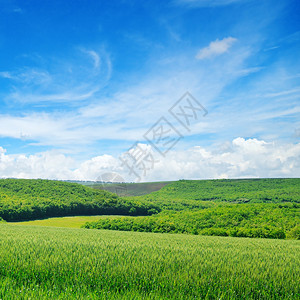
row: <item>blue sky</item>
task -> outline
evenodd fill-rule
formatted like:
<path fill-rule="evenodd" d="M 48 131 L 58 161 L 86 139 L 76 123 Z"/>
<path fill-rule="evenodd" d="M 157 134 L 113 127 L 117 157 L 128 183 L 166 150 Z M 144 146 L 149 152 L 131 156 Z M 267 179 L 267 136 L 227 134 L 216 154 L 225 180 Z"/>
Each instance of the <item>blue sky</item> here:
<path fill-rule="evenodd" d="M 118 159 L 138 140 L 160 161 L 143 180 L 164 180 L 184 178 L 287 177 L 300 177 L 299 143 L 300 129 L 300 2 L 295 0 L 280 1 L 228 0 L 118 1 L 34 1 L 0 0 L 0 177 L 50 178 L 57 179 L 94 179 L 104 172 L 120 172 L 125 178 L 128 174 Z M 165 157 L 160 157 L 143 136 L 161 117 L 165 117 L 184 136 Z M 193 124 L 190 131 L 185 130 L 167 111 L 188 90 L 209 113 Z"/>

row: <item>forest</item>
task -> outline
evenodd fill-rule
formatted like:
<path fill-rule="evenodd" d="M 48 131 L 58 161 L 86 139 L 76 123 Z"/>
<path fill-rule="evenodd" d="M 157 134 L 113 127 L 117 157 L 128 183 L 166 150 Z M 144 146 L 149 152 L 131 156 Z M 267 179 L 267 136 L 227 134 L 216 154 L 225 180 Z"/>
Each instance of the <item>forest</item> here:
<path fill-rule="evenodd" d="M 0 179 L 0 217 L 6 221 L 19 221 L 32 220 L 50 217 L 82 215 L 106 215 L 110 214 L 127 215 L 146 215 L 158 212 L 158 208 L 141 200 L 125 200 L 112 193 L 101 190 L 92 189 L 79 184 L 59 181 L 46 180 L 20 179 Z"/>
<path fill-rule="evenodd" d="M 75 183 L 47 180 L 3 179 L 0 182 L 0 220 L 11 222 L 42 219 L 52 217 L 104 215 L 110 215 L 86 223 L 83 227 L 89 229 L 107 229 L 112 230 L 169 233 L 182 233 L 186 234 L 259 238 L 292 239 L 300 239 L 300 179 L 256 179 L 222 180 L 182 180 L 162 185 L 161 189 L 145 195 L 137 196 L 122 197 L 108 191 L 90 187 Z M 139 190 L 138 184 L 130 184 L 135 190 Z M 151 190 L 151 182 L 147 188 Z"/>
<path fill-rule="evenodd" d="M 126 198 L 133 200 L 141 199 L 159 207 L 162 211 L 154 216 L 131 218 L 122 217 L 118 218 L 102 218 L 97 221 L 85 223 L 84 228 L 90 228 L 147 232 L 184 233 L 193 234 L 259 238 L 300 239 L 300 179 L 239 179 L 237 180 L 182 180 L 168 184 L 158 191 L 143 196 Z"/>

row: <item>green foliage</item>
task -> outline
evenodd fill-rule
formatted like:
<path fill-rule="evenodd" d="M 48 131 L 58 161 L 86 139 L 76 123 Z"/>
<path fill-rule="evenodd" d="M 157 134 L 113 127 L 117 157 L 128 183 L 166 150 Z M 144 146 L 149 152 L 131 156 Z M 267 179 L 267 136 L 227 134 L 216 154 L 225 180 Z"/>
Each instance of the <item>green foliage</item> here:
<path fill-rule="evenodd" d="M 86 224 L 85 228 L 92 228 L 134 231 L 182 233 L 209 235 L 299 239 L 299 209 L 300 179 L 207 180 L 199 181 L 189 181 L 183 180 L 166 185 L 160 190 L 144 196 L 121 198 L 116 195 L 106 191 L 94 189 L 74 183 L 44 180 L 25 180 L 7 179 L 0 181 L 0 217 L 8 221 L 32 220 L 50 217 L 89 215 L 105 215 L 148 216 L 136 218 L 109 218 Z"/>
<path fill-rule="evenodd" d="M 299 299 L 299 285 L 300 259 L 299 242 L 292 240 L 287 241 L 275 240 L 211 237 L 206 236 L 176 235 L 71 229 L 31 226 L 20 226 L 0 223 L 0 299 L 6 300 L 17 299 L 145 299 L 245 299 Z"/>
<path fill-rule="evenodd" d="M 295 227 L 290 230 L 288 234 L 288 238 L 300 240 L 300 225 L 296 225 Z"/>
<path fill-rule="evenodd" d="M 218 205 L 207 209 L 175 212 L 169 211 L 165 211 L 159 214 L 147 217 L 138 217 L 132 218 L 128 217 L 102 218 L 98 221 L 86 223 L 83 227 L 88 228 L 149 232 L 187 233 L 194 234 L 243 237 L 262 238 L 272 238 L 283 239 L 287 236 L 291 238 L 296 238 L 299 233 L 299 227 L 294 227 L 300 223 L 299 211 L 300 205 L 295 203 L 277 204 L 260 204 L 255 203 L 251 204 L 236 204 Z"/>
<path fill-rule="evenodd" d="M 97 183 L 90 183 L 86 184 L 86 185 L 96 189 L 100 189 L 116 193 L 120 196 L 139 196 L 148 194 L 155 191 L 159 190 L 166 185 L 171 183 L 170 181 L 166 181 L 164 182 L 154 182 L 132 183 L 121 183 L 123 184 L 115 183 L 109 183 L 105 184 Z"/>
<path fill-rule="evenodd" d="M 74 183 L 46 180 L 0 179 L 0 217 L 8 221 L 12 221 L 31 220 L 49 217 L 79 215 L 115 214 L 128 215 L 145 215 L 159 211 L 156 207 L 139 199 L 136 199 L 131 201 L 120 198 L 115 194 L 101 190 L 97 190 Z"/>
<path fill-rule="evenodd" d="M 97 221 L 86 223 L 85 228 L 109 229 L 116 230 L 150 232 L 181 233 L 208 235 L 260 238 L 291 239 L 299 239 L 300 179 L 242 179 L 240 180 L 198 180 L 192 181 L 182 180 L 171 183 L 160 190 L 142 197 L 127 198 L 131 200 L 141 199 L 157 205 L 163 210 L 160 214 L 149 217 L 101 219 Z"/>
<path fill-rule="evenodd" d="M 142 198 L 158 205 L 165 209 L 178 210 L 198 208 L 203 207 L 205 201 L 208 205 L 212 202 L 249 203 L 265 203 L 300 202 L 300 178 L 294 179 L 248 179 L 226 180 L 182 180 L 171 183 L 159 190 L 143 197 Z"/>

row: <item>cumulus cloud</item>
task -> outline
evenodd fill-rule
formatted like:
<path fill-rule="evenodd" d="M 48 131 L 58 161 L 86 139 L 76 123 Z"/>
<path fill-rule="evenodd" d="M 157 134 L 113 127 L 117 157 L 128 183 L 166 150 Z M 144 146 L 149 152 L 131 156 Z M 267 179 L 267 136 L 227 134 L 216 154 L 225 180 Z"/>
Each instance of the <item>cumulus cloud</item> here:
<path fill-rule="evenodd" d="M 57 179 L 68 179 L 73 177 L 72 167 L 74 162 L 71 158 L 59 153 L 51 151 L 28 156 L 23 154 L 14 155 L 6 154 L 6 150 L 0 147 L 0 177 L 3 178 L 11 177 L 14 178 L 23 178 L 27 179 L 32 178 Z"/>
<path fill-rule="evenodd" d="M 186 151 L 172 153 L 158 164 L 150 176 L 151 181 L 157 179 L 158 175 L 169 180 L 181 178 L 190 179 L 225 178 L 248 178 L 271 177 L 299 177 L 300 173 L 300 143 L 296 144 L 284 144 L 280 145 L 273 143 L 269 143 L 261 140 L 253 139 L 236 138 L 231 142 L 219 149 L 206 149 L 199 146 L 191 148 Z"/>
<path fill-rule="evenodd" d="M 198 146 L 189 149 L 184 151 L 170 151 L 166 157 L 159 156 L 149 145 L 144 145 L 154 157 L 155 161 L 152 169 L 145 161 L 146 169 L 145 175 L 141 180 L 146 181 L 171 180 L 184 179 L 235 178 L 300 177 L 300 143 L 294 144 L 278 144 L 256 139 L 246 139 L 239 137 L 218 147 L 210 149 Z M 105 155 L 94 157 L 81 163 L 77 163 L 69 157 L 53 151 L 27 156 L 22 154 L 16 155 L 11 155 L 6 153 L 5 149 L 0 146 L 0 178 L 10 177 L 19 178 L 38 178 L 80 180 L 96 180 L 103 174 L 109 172 L 115 172 L 121 175 L 127 181 L 134 181 L 135 179 L 129 168 L 120 161 L 118 157 L 114 157 L 110 155 Z M 143 176 L 144 170 L 140 165 L 139 170 Z"/>
<path fill-rule="evenodd" d="M 111 172 L 115 172 L 117 173 L 122 171 L 119 159 L 114 157 L 110 155 L 105 155 L 94 157 L 93 158 L 82 163 L 79 167 L 80 168 L 75 169 L 73 173 L 73 177 L 77 180 L 98 180 L 101 176 L 102 174 Z"/>
<path fill-rule="evenodd" d="M 218 39 L 210 43 L 207 47 L 200 49 L 196 56 L 196 59 L 200 60 L 213 57 L 224 53 L 228 51 L 229 49 L 233 44 L 233 43 L 237 41 L 237 39 L 232 37 L 228 37 L 221 40 Z"/>

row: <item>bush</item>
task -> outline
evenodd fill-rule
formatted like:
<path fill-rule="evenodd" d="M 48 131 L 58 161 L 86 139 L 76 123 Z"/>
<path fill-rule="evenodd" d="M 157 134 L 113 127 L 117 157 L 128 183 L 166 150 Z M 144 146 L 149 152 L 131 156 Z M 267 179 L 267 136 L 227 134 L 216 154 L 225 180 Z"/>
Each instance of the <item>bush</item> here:
<path fill-rule="evenodd" d="M 263 238 L 282 239 L 286 238 L 286 233 L 290 231 L 289 238 L 299 238 L 299 227 L 294 228 L 295 224 L 299 223 L 299 208 L 295 208 L 293 204 L 281 206 L 277 204 L 268 203 L 260 204 L 231 204 L 221 205 L 210 208 L 200 210 L 174 212 L 170 211 L 164 211 L 156 215 L 144 217 L 130 217 L 102 219 L 85 225 L 86 228 L 110 229 L 119 230 L 149 232 L 174 233 L 185 233 L 197 235 L 226 236 L 257 238 Z"/>
<path fill-rule="evenodd" d="M 293 239 L 300 240 L 300 226 L 298 226 L 300 225 L 296 226 L 288 232 L 288 233 L 287 237 Z"/>

